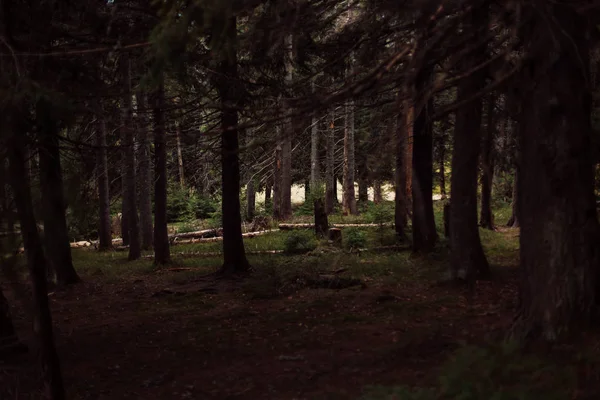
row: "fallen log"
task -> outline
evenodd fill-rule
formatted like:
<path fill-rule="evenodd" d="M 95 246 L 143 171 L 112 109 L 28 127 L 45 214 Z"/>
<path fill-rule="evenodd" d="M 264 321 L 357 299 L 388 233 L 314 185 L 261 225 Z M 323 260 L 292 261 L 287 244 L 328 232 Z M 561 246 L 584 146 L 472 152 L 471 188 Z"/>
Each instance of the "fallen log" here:
<path fill-rule="evenodd" d="M 351 227 L 362 228 L 375 228 L 384 226 L 389 227 L 393 226 L 393 223 L 374 224 L 376 223 L 360 224 L 345 223 L 341 224 L 330 224 L 330 228 L 347 228 Z M 297 224 L 279 224 L 279 229 L 282 230 L 308 229 L 312 229 L 315 228 L 315 224 L 311 223 L 299 223 Z"/>

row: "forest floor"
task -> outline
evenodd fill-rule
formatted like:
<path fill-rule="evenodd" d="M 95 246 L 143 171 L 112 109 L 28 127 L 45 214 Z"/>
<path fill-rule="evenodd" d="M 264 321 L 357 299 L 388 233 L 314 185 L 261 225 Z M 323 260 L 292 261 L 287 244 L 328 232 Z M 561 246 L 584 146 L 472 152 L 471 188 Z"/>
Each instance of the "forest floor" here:
<path fill-rule="evenodd" d="M 360 254 L 323 247 L 302 255 L 273 254 L 249 257 L 255 271 L 247 280 L 207 287 L 199 278 L 219 267 L 220 257 L 198 257 L 198 252 L 212 252 L 218 244 L 184 245 L 173 247 L 174 265 L 156 270 L 149 259 L 126 263 L 124 252 L 99 253 L 89 250 L 74 250 L 75 263 L 84 283 L 50 294 L 58 347 L 69 399 L 465 399 L 600 399 L 600 339 L 591 337 L 575 345 L 523 352 L 502 340 L 516 311 L 517 292 L 518 230 L 500 228 L 499 232 L 480 231 L 495 278 L 477 284 L 474 296 L 442 283 L 447 266 L 447 247 L 443 240 L 435 253 L 427 257 L 415 257 L 407 251 L 367 252 Z M 32 354 L 0 363 L 0 399 L 40 399 L 37 365 Z M 247 240 L 247 249 L 283 249 L 288 233 L 278 232 Z M 362 284 L 341 289 L 317 288 L 307 283 L 322 275 L 360 279 Z M 23 339 L 31 344 L 27 316 L 13 292 L 13 313 Z M 370 247 L 389 240 L 391 229 L 366 233 Z"/>

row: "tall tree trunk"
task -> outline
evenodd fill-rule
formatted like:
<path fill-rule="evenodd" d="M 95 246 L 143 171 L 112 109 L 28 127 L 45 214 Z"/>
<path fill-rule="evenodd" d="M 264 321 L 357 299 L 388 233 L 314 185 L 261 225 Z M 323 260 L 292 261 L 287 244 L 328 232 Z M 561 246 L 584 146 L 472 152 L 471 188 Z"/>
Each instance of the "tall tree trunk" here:
<path fill-rule="evenodd" d="M 406 157 L 406 150 L 410 125 L 408 105 L 407 102 L 403 102 L 403 93 L 399 93 L 398 96 L 397 106 L 402 108 L 398 112 L 395 140 L 395 177 L 395 213 L 394 218 L 396 234 L 403 239 L 407 225 L 407 213 L 408 207 L 406 195 L 407 190 Z"/>
<path fill-rule="evenodd" d="M 429 100 L 414 119 L 413 128 L 412 184 L 413 230 L 413 250 L 416 252 L 430 252 L 434 247 L 437 240 L 437 235 L 434 218 L 432 194 L 433 176 L 433 168 L 432 151 L 433 147 L 432 130 L 433 101 Z"/>
<path fill-rule="evenodd" d="M 252 177 L 248 182 L 246 187 L 247 213 L 246 211 L 248 221 L 252 221 L 255 215 L 256 201 L 256 194 L 254 180 Z"/>
<path fill-rule="evenodd" d="M 357 214 L 357 207 L 355 195 L 355 188 L 354 184 L 355 178 L 355 142 L 354 138 L 355 134 L 354 130 L 354 102 L 350 99 L 345 106 L 344 147 L 343 180 L 343 195 L 342 208 L 345 215 L 349 214 L 353 215 Z"/>
<path fill-rule="evenodd" d="M 39 358 L 41 363 L 42 377 L 44 384 L 44 391 L 46 398 L 54 400 L 65 400 L 65 393 L 59 359 L 55 348 L 51 314 L 49 306 L 47 282 L 46 277 L 47 263 L 34 214 L 29 178 L 26 167 L 25 151 L 26 145 L 25 141 L 26 133 L 16 123 L 8 144 L 9 152 L 9 174 L 17 208 L 32 287 L 33 303 L 33 329 L 39 344 Z"/>
<path fill-rule="evenodd" d="M 478 161 L 481 143 L 482 107 L 482 100 L 479 98 L 469 102 L 457 110 L 456 114 L 452 160 L 451 193 L 450 215 L 449 222 L 450 227 L 451 273 L 453 279 L 458 279 L 460 270 L 464 271 L 467 282 L 473 283 L 477 274 L 485 278 L 490 275 L 489 265 L 485 256 L 481 243 L 477 218 L 477 181 Z M 457 93 L 457 101 L 462 101 L 480 92 L 485 85 L 486 71 L 479 69 L 465 78 L 458 84 Z M 468 16 L 467 29 L 473 36 L 473 40 L 487 32 L 488 26 L 488 12 L 487 1 L 481 5 L 474 5 Z M 485 60 L 485 46 L 480 46 L 473 50 L 474 54 L 464 61 L 463 65 L 466 71 L 475 67 Z"/>
<path fill-rule="evenodd" d="M 442 142 L 439 149 L 439 179 L 440 193 L 442 198 L 446 198 L 447 194 L 446 189 L 446 183 L 445 174 L 446 176 L 445 166 L 446 150 L 444 140 L 442 137 Z"/>
<path fill-rule="evenodd" d="M 170 248 L 168 235 L 167 218 L 167 184 L 168 180 L 167 169 L 167 150 L 164 113 L 165 106 L 164 85 L 162 76 L 156 91 L 153 94 L 154 149 L 155 178 L 154 185 L 154 204 L 155 202 L 153 239 L 154 247 L 154 263 L 158 265 L 168 264 L 170 261 Z"/>
<path fill-rule="evenodd" d="M 178 176 L 180 185 L 182 188 L 185 187 L 185 181 L 184 168 L 182 152 L 181 137 L 181 131 L 180 124 L 176 122 L 175 127 L 177 152 L 178 170 Z"/>
<path fill-rule="evenodd" d="M 237 55 L 235 46 L 230 46 L 223 56 L 219 70 L 222 76 L 218 78 L 217 87 L 221 100 L 222 107 L 221 116 L 222 135 L 221 142 L 222 191 L 223 241 L 224 263 L 219 273 L 230 274 L 244 273 L 250 270 L 250 265 L 246 257 L 242 235 L 240 195 L 240 172 L 238 126 L 238 116 L 237 107 L 240 102 L 239 94 L 240 90 L 236 87 L 238 79 L 237 62 Z M 236 17 L 232 16 L 227 23 L 227 35 L 232 43 L 236 43 Z"/>
<path fill-rule="evenodd" d="M 42 209 L 44 229 L 44 241 L 49 270 L 53 270 L 56 276 L 58 286 L 63 286 L 76 283 L 80 281 L 73 265 L 65 213 L 66 209 L 63 190 L 63 184 L 59 145 L 59 128 L 58 123 L 52 114 L 54 110 L 51 104 L 45 100 L 39 100 L 36 109 L 37 124 L 39 135 L 38 141 L 40 169 L 40 182 L 42 197 Z"/>
<path fill-rule="evenodd" d="M 487 104 L 487 121 L 482 143 L 482 152 L 481 163 L 482 167 L 481 190 L 481 198 L 480 225 L 485 229 L 494 230 L 493 214 L 491 207 L 492 190 L 494 170 L 493 147 L 495 132 L 495 126 L 494 111 L 496 100 L 494 95 L 490 93 Z"/>
<path fill-rule="evenodd" d="M 99 240 L 99 250 L 104 251 L 112 248 L 111 218 L 110 213 L 110 203 L 109 186 L 108 165 L 106 131 L 106 125 L 103 112 L 99 112 L 99 116 L 100 120 L 97 132 L 96 142 L 97 146 L 96 155 L 96 170 L 99 199 L 99 220 L 98 224 Z"/>
<path fill-rule="evenodd" d="M 124 152 L 125 159 L 124 166 L 125 170 L 124 177 L 124 191 L 123 198 L 124 208 L 123 219 L 127 218 L 127 230 L 129 234 L 129 249 L 128 260 L 138 260 L 141 256 L 141 249 L 139 225 L 139 220 L 137 212 L 136 189 L 136 179 L 134 137 L 135 136 L 132 124 L 132 104 L 131 81 L 131 69 L 129 56 L 123 55 L 120 60 L 124 91 L 123 95 L 121 135 L 123 140 Z"/>
<path fill-rule="evenodd" d="M 597 281 L 600 264 L 599 231 L 593 188 L 594 183 L 591 150 L 591 98 L 588 87 L 589 77 L 589 32 L 588 17 L 577 12 L 572 4 L 536 0 L 523 10 L 530 18 L 523 34 L 526 51 L 533 56 L 524 70 L 521 84 L 526 94 L 523 103 L 520 132 L 519 211 L 521 225 L 520 244 L 520 267 L 522 275 L 520 294 L 520 313 L 512 333 L 518 338 L 539 339 L 554 341 L 565 335 L 577 333 L 592 323 L 597 297 Z"/>
<path fill-rule="evenodd" d="M 139 217 L 141 236 L 141 249 L 146 250 L 152 249 L 153 244 L 152 202 L 152 187 L 153 177 L 151 161 L 150 136 L 150 127 L 147 115 L 148 109 L 145 94 L 137 92 L 136 95 L 137 102 L 138 132 L 139 145 L 138 150 L 138 168 L 139 174 L 138 178 L 140 219 Z"/>
<path fill-rule="evenodd" d="M 327 130 L 326 153 L 326 191 L 325 202 L 326 212 L 331 215 L 334 211 L 336 195 L 335 168 L 335 110 L 332 109 L 331 114 L 331 120 Z"/>
<path fill-rule="evenodd" d="M 375 204 L 379 204 L 383 202 L 382 183 L 379 179 L 375 179 L 374 182 L 374 202 Z"/>
<path fill-rule="evenodd" d="M 273 218 L 276 220 L 282 220 L 282 211 L 281 209 L 282 201 L 282 148 L 280 142 L 276 146 L 274 153 L 274 161 L 273 184 Z M 281 127 L 278 126 L 277 129 L 278 134 L 281 135 Z"/>
<path fill-rule="evenodd" d="M 292 111 L 288 100 L 284 100 L 284 112 L 286 115 L 282 132 L 283 135 L 280 140 L 281 146 L 281 184 L 280 189 L 281 193 L 280 200 L 281 204 L 280 209 L 280 219 L 285 220 L 291 218 L 292 214 L 291 192 L 292 182 L 292 142 L 293 134 Z M 284 58 L 285 78 L 286 88 L 291 89 L 293 82 L 293 74 L 294 70 L 293 61 L 293 38 L 292 34 L 287 34 L 284 38 L 284 47 L 285 51 Z"/>
<path fill-rule="evenodd" d="M 314 111 L 312 115 L 311 128 L 311 147 L 310 160 L 311 164 L 310 175 L 310 186 L 312 191 L 318 185 L 320 180 L 319 165 L 319 139 L 318 120 L 316 111 Z M 314 80 L 312 86 L 314 92 Z"/>
<path fill-rule="evenodd" d="M 367 177 L 360 177 L 358 181 L 358 202 L 362 204 L 367 204 L 368 202 L 368 182 L 366 178 Z"/>
<path fill-rule="evenodd" d="M 265 184 L 265 206 L 267 206 L 272 200 L 272 185 L 269 178 Z"/>
<path fill-rule="evenodd" d="M 515 169 L 513 181 L 513 186 L 511 204 L 512 214 L 507 223 L 507 226 L 513 228 L 519 228 L 520 226 L 519 209 L 518 205 L 519 199 L 519 193 L 518 189 L 519 185 L 519 169 L 516 165 Z"/>

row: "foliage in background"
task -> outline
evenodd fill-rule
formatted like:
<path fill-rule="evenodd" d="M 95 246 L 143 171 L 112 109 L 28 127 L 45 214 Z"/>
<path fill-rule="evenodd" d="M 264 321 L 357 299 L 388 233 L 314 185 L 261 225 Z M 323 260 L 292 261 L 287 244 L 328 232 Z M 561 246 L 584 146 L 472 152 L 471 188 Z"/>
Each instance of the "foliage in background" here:
<path fill-rule="evenodd" d="M 316 241 L 312 232 L 298 231 L 291 231 L 286 238 L 284 244 L 284 252 L 287 253 L 292 254 L 309 251 L 316 247 Z"/>

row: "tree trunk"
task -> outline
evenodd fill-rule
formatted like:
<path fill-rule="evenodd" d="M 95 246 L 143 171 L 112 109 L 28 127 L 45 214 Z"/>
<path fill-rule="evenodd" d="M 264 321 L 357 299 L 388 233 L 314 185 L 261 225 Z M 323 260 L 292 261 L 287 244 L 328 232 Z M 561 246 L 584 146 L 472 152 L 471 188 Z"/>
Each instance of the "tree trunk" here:
<path fill-rule="evenodd" d="M 42 195 L 42 210 L 44 229 L 44 241 L 49 271 L 55 271 L 58 286 L 63 286 L 76 283 L 80 281 L 73 265 L 65 213 L 66 208 L 64 198 L 62 172 L 60 160 L 59 137 L 59 130 L 58 121 L 52 116 L 53 110 L 51 104 L 44 100 L 39 100 L 36 109 L 38 133 L 40 186 Z"/>
<path fill-rule="evenodd" d="M 182 152 L 181 137 L 181 131 L 180 124 L 176 122 L 175 126 L 176 140 L 177 151 L 178 171 L 178 176 L 180 185 L 183 189 L 185 186 L 185 181 L 184 168 Z"/>
<path fill-rule="evenodd" d="M 153 239 L 154 247 L 154 263 L 158 265 L 168 264 L 170 261 L 170 248 L 168 235 L 167 218 L 167 184 L 168 180 L 167 169 L 167 152 L 164 111 L 165 106 L 164 93 L 164 85 L 161 76 L 161 80 L 156 91 L 153 95 L 154 149 L 155 176 L 154 187 L 154 204 L 155 202 Z"/>
<path fill-rule="evenodd" d="M 124 189 L 123 199 L 124 207 L 123 219 L 127 218 L 127 230 L 129 237 L 129 249 L 128 260 L 138 260 L 141 256 L 141 250 L 139 226 L 139 221 L 137 212 L 136 189 L 135 153 L 134 144 L 134 131 L 132 128 L 132 105 L 131 82 L 131 69 L 129 57 L 125 55 L 121 57 L 121 68 L 124 90 L 123 96 L 121 136 L 123 140 L 125 162 L 124 163 L 125 172 L 123 189 Z"/>
<path fill-rule="evenodd" d="M 272 189 L 272 185 L 270 182 L 270 180 L 267 180 L 267 182 L 265 185 L 265 206 L 266 206 L 271 202 L 272 198 L 271 199 Z"/>
<path fill-rule="evenodd" d="M 318 238 L 323 238 L 326 236 L 329 229 L 327 213 L 325 209 L 325 206 L 322 198 L 316 198 L 313 203 L 314 209 L 315 233 Z"/>
<path fill-rule="evenodd" d="M 59 359 L 55 348 L 52 321 L 47 293 L 48 293 L 46 276 L 47 264 L 42 244 L 34 214 L 29 178 L 27 172 L 25 154 L 26 143 L 24 142 L 26 134 L 21 127 L 16 125 L 8 144 L 10 165 L 9 170 L 11 184 L 17 208 L 32 287 L 33 303 L 33 329 L 39 344 L 39 358 L 41 363 L 42 377 L 44 384 L 44 393 L 47 399 L 60 400 L 66 399 Z"/>
<path fill-rule="evenodd" d="M 439 149 L 439 179 L 440 193 L 443 199 L 447 197 L 445 174 L 446 176 L 445 166 L 446 150 L 445 145 L 442 138 L 442 142 Z"/>
<path fill-rule="evenodd" d="M 554 341 L 565 335 L 578 333 L 592 322 L 596 297 L 598 272 L 600 265 L 599 231 L 593 187 L 594 183 L 591 150 L 591 97 L 587 90 L 589 79 L 589 32 L 588 17 L 577 12 L 572 5 L 537 0 L 523 10 L 530 17 L 523 36 L 526 51 L 535 56 L 524 69 L 521 84 L 525 94 L 521 116 L 520 139 L 519 200 L 518 204 L 521 227 L 520 242 L 520 266 L 522 274 L 519 317 L 512 332 L 516 338 L 539 339 Z"/>
<path fill-rule="evenodd" d="M 450 224 L 451 274 L 453 279 L 458 280 L 460 271 L 464 271 L 467 282 L 474 283 L 477 274 L 484 278 L 490 275 L 489 265 L 485 256 L 481 243 L 477 218 L 477 189 L 478 161 L 481 143 L 482 107 L 482 99 L 478 98 L 467 103 L 456 111 L 452 159 Z M 457 93 L 457 100 L 462 101 L 480 92 L 485 85 L 486 71 L 481 69 L 472 73 L 458 84 Z M 483 1 L 483 5 L 475 5 L 469 13 L 467 28 L 475 41 L 478 36 L 486 33 L 488 28 L 488 12 L 487 3 Z M 466 70 L 476 67 L 486 59 L 485 46 L 481 46 L 473 50 L 474 54 L 467 58 L 463 65 Z"/>
<path fill-rule="evenodd" d="M 99 250 L 104 251 L 109 250 L 112 246 L 111 220 L 110 211 L 109 179 L 108 172 L 107 142 L 106 139 L 106 125 L 103 113 L 101 111 L 98 116 L 100 119 L 96 140 L 97 148 L 96 152 L 97 154 L 96 167 L 97 181 L 99 197 L 99 221 L 98 225 L 99 243 Z"/>
<path fill-rule="evenodd" d="M 255 215 L 256 193 L 255 191 L 254 180 L 250 179 L 247 184 L 246 190 L 247 210 L 247 220 L 252 221 Z"/>
<path fill-rule="evenodd" d="M 286 99 L 284 102 L 284 112 L 286 115 L 282 132 L 283 135 L 280 140 L 281 146 L 281 184 L 280 189 L 281 193 L 280 200 L 281 204 L 280 209 L 280 219 L 285 220 L 291 218 L 292 214 L 291 192 L 292 182 L 292 143 L 293 133 L 292 111 L 291 106 Z M 286 88 L 291 89 L 293 82 L 293 75 L 294 71 L 293 60 L 293 38 L 292 34 L 287 34 L 284 38 L 284 46 L 285 52 L 284 57 L 285 79 Z"/>
<path fill-rule="evenodd" d="M 221 146 L 222 191 L 223 244 L 224 264 L 219 272 L 226 275 L 249 272 L 250 265 L 246 258 L 241 225 L 239 144 L 238 133 L 238 116 L 237 107 L 240 101 L 240 90 L 236 87 L 238 80 L 236 47 L 228 47 L 220 64 L 219 70 L 223 77 L 218 77 L 217 88 L 222 103 L 221 120 L 222 129 Z M 234 16 L 229 19 L 227 27 L 227 35 L 232 43 L 236 43 L 236 17 Z"/>
<path fill-rule="evenodd" d="M 432 194 L 433 176 L 433 167 L 432 152 L 433 148 L 432 129 L 433 101 L 429 100 L 414 120 L 413 127 L 412 185 L 413 225 L 413 251 L 426 253 L 432 251 L 437 240 L 437 235 L 434 218 Z M 420 79 L 425 79 L 421 75 Z"/>
<path fill-rule="evenodd" d="M 273 218 L 276 220 L 282 220 L 282 212 L 281 208 L 282 204 L 282 189 L 282 148 L 280 142 L 276 146 L 274 154 L 274 161 L 273 184 Z M 277 130 L 280 136 L 281 134 L 281 127 L 277 126 Z"/>
<path fill-rule="evenodd" d="M 403 239 L 407 225 L 407 213 L 408 207 L 406 195 L 407 178 L 406 171 L 406 150 L 410 123 L 408 107 L 406 102 L 402 102 L 403 94 L 399 92 L 398 99 L 398 106 L 405 105 L 398 112 L 395 140 L 395 197 L 395 209 L 394 222 L 396 234 Z"/>
<path fill-rule="evenodd" d="M 515 168 L 513 185 L 511 205 L 512 210 L 512 214 L 507 223 L 507 226 L 513 228 L 519 228 L 520 225 L 519 210 L 518 204 L 519 200 L 519 193 L 518 189 L 519 181 L 519 169 L 517 165 Z"/>
<path fill-rule="evenodd" d="M 382 188 L 382 184 L 380 180 L 376 179 L 374 182 L 374 204 L 378 204 L 382 203 L 383 199 Z"/>
<path fill-rule="evenodd" d="M 319 168 L 319 139 L 318 120 L 316 111 L 314 111 L 312 116 L 311 133 L 311 151 L 310 155 L 311 159 L 310 181 L 310 185 L 311 189 L 316 188 L 319 183 L 320 179 Z M 313 82 L 313 92 L 314 90 L 314 80 Z"/>
<path fill-rule="evenodd" d="M 354 102 L 350 99 L 346 105 L 345 115 L 344 138 L 344 152 L 343 175 L 343 194 L 342 209 L 344 214 L 357 215 L 357 207 L 355 195 L 355 188 L 354 184 L 355 178 L 355 142 L 354 138 L 355 134 L 354 130 Z"/>
<path fill-rule="evenodd" d="M 146 250 L 152 249 L 153 244 L 152 203 L 152 184 L 153 178 L 151 161 L 150 136 L 150 126 L 148 122 L 147 105 L 145 95 L 139 92 L 135 95 L 137 100 L 138 132 L 139 146 L 138 150 L 139 154 L 138 158 L 139 174 L 138 180 L 139 194 L 139 199 L 141 242 L 141 249 Z"/>
<path fill-rule="evenodd" d="M 481 181 L 481 198 L 480 225 L 485 229 L 494 230 L 493 214 L 491 207 L 492 190 L 494 169 L 493 147 L 495 132 L 495 128 L 494 111 L 496 99 L 494 95 L 490 94 L 487 104 L 487 122 L 485 131 L 482 142 L 482 152 L 481 163 L 483 171 Z"/>
<path fill-rule="evenodd" d="M 326 195 L 325 200 L 327 213 L 330 214 L 334 212 L 336 195 L 335 172 L 335 110 L 331 110 L 331 120 L 327 132 L 326 155 Z"/>
<path fill-rule="evenodd" d="M 367 204 L 368 202 L 368 182 L 366 178 L 359 178 L 358 185 L 358 202 L 362 204 Z"/>

